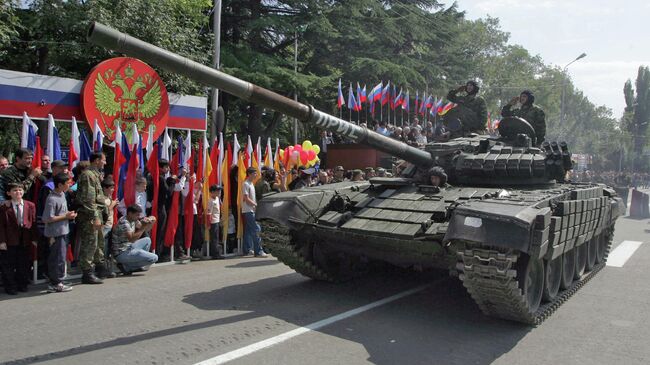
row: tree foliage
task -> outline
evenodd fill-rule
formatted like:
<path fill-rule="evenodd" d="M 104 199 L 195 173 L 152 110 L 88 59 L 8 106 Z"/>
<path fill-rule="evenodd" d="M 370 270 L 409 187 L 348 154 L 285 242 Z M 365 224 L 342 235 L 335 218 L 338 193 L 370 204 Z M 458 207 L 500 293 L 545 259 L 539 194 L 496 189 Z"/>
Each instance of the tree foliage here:
<path fill-rule="evenodd" d="M 540 56 L 532 55 L 523 47 L 509 43 L 509 33 L 502 30 L 498 18 L 468 20 L 455 3 L 431 0 L 223 0 L 221 28 L 221 70 L 289 97 L 297 94 L 299 99 L 327 112 L 336 113 L 336 90 L 338 78 L 346 85 L 358 81 L 371 87 L 380 81 L 387 81 L 409 90 L 412 98 L 416 90 L 443 97 L 449 89 L 472 79 L 478 81 L 493 118 L 498 118 L 501 106 L 524 89 L 530 89 L 547 115 L 548 138 L 569 141 L 573 151 L 595 154 L 600 165 L 612 167 L 618 158 L 611 153 L 624 146 L 631 125 L 638 125 L 642 112 L 636 105 L 638 94 L 621 121 L 622 129 L 606 107 L 593 105 L 558 66 L 545 64 Z M 26 9 L 10 1 L 0 9 L 0 20 L 8 19 L 11 26 L 0 30 L 0 63 L 3 68 L 82 79 L 95 64 L 116 54 L 86 43 L 85 35 L 89 21 L 96 20 L 204 64 L 212 64 L 212 0 L 33 0 Z M 280 114 L 221 93 L 220 102 L 226 113 L 226 131 L 263 136 L 280 137 L 284 144 L 292 139 L 291 124 Z M 183 77 L 157 69 L 170 91 L 207 96 L 207 88 Z M 301 124 L 301 139 L 316 136 L 315 128 Z M 565 87 L 565 122 L 560 126 L 560 97 Z M 293 59 L 297 41 L 297 63 Z"/>
<path fill-rule="evenodd" d="M 628 79 L 624 86 L 624 94 L 626 105 L 621 123 L 630 136 L 633 141 L 633 165 L 636 170 L 644 169 L 648 169 L 648 158 L 644 154 L 644 149 L 647 145 L 648 135 L 648 124 L 650 121 L 650 69 L 646 66 L 640 66 L 638 72 L 635 84 L 636 90 L 632 87 L 632 81 Z"/>

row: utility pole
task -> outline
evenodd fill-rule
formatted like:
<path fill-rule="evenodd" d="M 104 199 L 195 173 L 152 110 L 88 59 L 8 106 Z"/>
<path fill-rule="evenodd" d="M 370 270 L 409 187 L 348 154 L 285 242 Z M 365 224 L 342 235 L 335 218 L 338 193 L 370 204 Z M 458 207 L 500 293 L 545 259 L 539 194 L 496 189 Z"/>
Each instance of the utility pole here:
<path fill-rule="evenodd" d="M 220 42 L 221 14 L 222 0 L 214 0 L 213 17 L 214 46 L 213 55 L 213 68 L 218 70 L 220 67 Z M 218 112 L 217 114 L 218 104 L 219 90 L 213 87 L 211 90 L 211 106 L 210 104 L 212 119 L 212 126 L 210 129 L 210 142 L 212 144 L 217 134 L 217 129 L 224 127 L 218 125 Z"/>

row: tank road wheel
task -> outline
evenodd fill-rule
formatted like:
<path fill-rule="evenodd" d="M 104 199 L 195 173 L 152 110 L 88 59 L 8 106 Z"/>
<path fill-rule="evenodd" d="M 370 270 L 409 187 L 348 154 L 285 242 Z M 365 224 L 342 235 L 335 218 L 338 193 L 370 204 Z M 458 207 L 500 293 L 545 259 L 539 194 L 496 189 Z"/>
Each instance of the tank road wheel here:
<path fill-rule="evenodd" d="M 567 252 L 562 255 L 563 259 L 561 285 L 559 286 L 563 289 L 568 289 L 571 285 L 573 281 L 576 264 L 575 248 Z"/>
<path fill-rule="evenodd" d="M 523 294 L 525 298 L 529 313 L 535 313 L 541 304 L 544 286 L 545 277 L 544 273 L 545 267 L 542 259 L 534 259 L 528 258 L 528 260 L 521 260 L 522 264 L 525 263 L 525 265 L 521 265 L 518 270 L 519 286 L 522 290 Z"/>
<path fill-rule="evenodd" d="M 606 260 L 607 240 L 604 234 L 602 234 L 596 237 L 596 260 L 597 264 L 604 263 Z"/>
<path fill-rule="evenodd" d="M 562 273 L 563 263 L 562 259 L 563 257 L 562 255 L 552 260 L 545 260 L 545 276 L 543 296 L 543 301 L 549 302 L 555 299 L 559 291 L 560 286 L 562 278 Z"/>
<path fill-rule="evenodd" d="M 577 280 L 581 278 L 585 271 L 587 261 L 588 251 L 588 243 L 584 242 L 583 244 L 573 249 L 576 251 L 576 267 L 573 278 Z"/>
<path fill-rule="evenodd" d="M 321 244 L 316 243 L 312 243 L 312 254 L 311 258 L 315 265 L 319 267 L 337 282 L 343 282 L 348 281 L 356 277 L 363 275 L 365 272 L 354 258 L 339 252 L 331 252 Z"/>
<path fill-rule="evenodd" d="M 588 244 L 587 251 L 587 256 L 586 269 L 587 271 L 591 271 L 595 265 L 596 264 L 596 260 L 598 240 L 597 237 L 593 237 L 587 244 Z"/>

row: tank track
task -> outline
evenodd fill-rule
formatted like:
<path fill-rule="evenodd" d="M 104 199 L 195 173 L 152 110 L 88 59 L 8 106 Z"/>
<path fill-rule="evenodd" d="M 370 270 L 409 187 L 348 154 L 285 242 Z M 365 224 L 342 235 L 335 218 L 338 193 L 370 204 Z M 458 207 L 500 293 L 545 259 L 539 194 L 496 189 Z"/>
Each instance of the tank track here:
<path fill-rule="evenodd" d="M 330 282 L 335 282 L 339 281 L 333 276 L 329 274 L 319 267 L 313 262 L 304 257 L 299 248 L 291 242 L 291 235 L 289 229 L 274 221 L 270 220 L 263 220 L 260 235 L 265 248 L 277 259 L 297 272 L 303 275 L 316 280 Z"/>
<path fill-rule="evenodd" d="M 525 297 L 519 287 L 517 273 L 515 266 L 520 255 L 500 252 L 495 250 L 473 248 L 458 251 L 459 261 L 457 266 L 460 278 L 468 292 L 480 308 L 486 315 L 533 325 L 539 325 L 601 270 L 606 264 L 606 260 L 609 253 L 613 238 L 613 227 L 607 231 L 608 237 L 605 259 L 580 278 L 572 283 L 571 287 L 559 293 L 552 302 L 544 303 L 532 314 L 528 309 Z"/>

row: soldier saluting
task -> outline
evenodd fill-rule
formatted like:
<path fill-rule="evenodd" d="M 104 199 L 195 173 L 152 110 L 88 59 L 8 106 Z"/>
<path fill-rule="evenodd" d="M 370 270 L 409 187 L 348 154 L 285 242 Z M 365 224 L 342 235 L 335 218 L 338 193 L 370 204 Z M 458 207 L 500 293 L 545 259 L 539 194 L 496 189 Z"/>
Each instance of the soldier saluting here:
<path fill-rule="evenodd" d="M 546 130 L 545 115 L 542 109 L 533 104 L 535 99 L 533 94 L 530 90 L 525 90 L 517 97 L 513 97 L 508 104 L 503 107 L 501 113 L 502 117 L 519 117 L 524 119 L 534 128 L 536 136 L 536 141 L 538 145 L 544 141 Z M 521 105 L 519 109 L 511 109 L 519 102 Z"/>
<path fill-rule="evenodd" d="M 485 128 L 485 124 L 487 120 L 487 109 L 485 100 L 481 96 L 477 96 L 480 89 L 477 83 L 470 79 L 466 84 L 458 87 L 458 88 L 450 90 L 447 96 L 447 99 L 452 102 L 458 104 L 458 107 L 461 121 L 463 125 L 463 131 L 471 133 L 482 133 Z M 461 92 L 465 92 L 467 94 L 463 96 L 456 95 Z"/>

